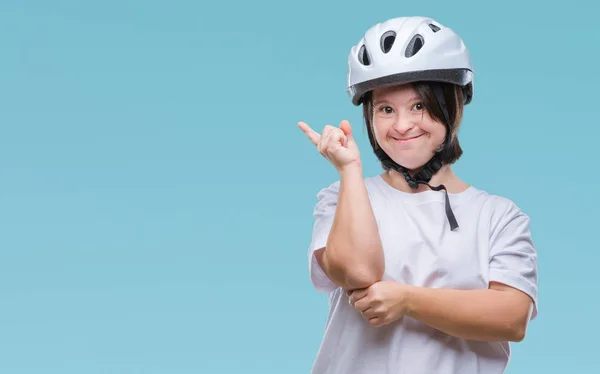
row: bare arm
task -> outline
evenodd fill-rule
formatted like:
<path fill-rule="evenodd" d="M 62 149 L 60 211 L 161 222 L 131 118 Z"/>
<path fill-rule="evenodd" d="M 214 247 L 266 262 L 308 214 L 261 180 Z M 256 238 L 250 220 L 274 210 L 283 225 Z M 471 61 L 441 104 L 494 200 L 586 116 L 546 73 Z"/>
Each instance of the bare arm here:
<path fill-rule="evenodd" d="M 408 287 L 407 315 L 450 335 L 466 339 L 484 341 L 520 341 L 524 339 L 529 318 L 531 314 L 532 300 L 528 295 L 516 289 L 497 283 L 492 283 L 490 289 L 474 290 L 437 289 L 419 287 Z"/>
<path fill-rule="evenodd" d="M 327 241 L 323 247 L 315 251 L 315 256 L 321 268 L 333 283 L 348 290 L 367 287 L 381 279 L 384 271 L 384 263 L 383 252 L 376 222 L 362 174 L 362 164 L 360 160 L 360 153 L 352 135 L 352 130 L 350 122 L 343 120 L 338 128 L 326 125 L 321 135 L 311 129 L 305 122 L 298 122 L 299 126 L 324 157 L 328 159 L 340 174 L 340 186 L 332 226 L 327 235 Z"/>
<path fill-rule="evenodd" d="M 343 288 L 350 290 L 367 287 L 382 279 L 384 268 L 384 260 L 382 247 L 376 222 L 362 174 L 362 166 L 358 163 L 349 165 L 341 171 L 340 187 L 335 216 L 326 247 L 316 251 L 317 259 L 324 271 L 334 283 Z"/>

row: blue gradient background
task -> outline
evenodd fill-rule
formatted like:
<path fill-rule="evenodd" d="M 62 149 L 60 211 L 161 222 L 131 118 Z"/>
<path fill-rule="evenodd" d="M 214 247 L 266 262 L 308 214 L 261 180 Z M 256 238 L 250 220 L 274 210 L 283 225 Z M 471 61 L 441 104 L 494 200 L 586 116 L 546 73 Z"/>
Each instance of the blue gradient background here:
<path fill-rule="evenodd" d="M 465 154 L 454 169 L 469 183 L 515 200 L 531 217 L 540 260 L 540 312 L 524 342 L 513 345 L 514 355 L 507 373 L 596 373 L 600 304 L 597 297 L 599 200 L 597 196 L 598 88 L 598 6 L 591 1 L 548 2 L 414 1 L 366 1 L 225 2 L 113 0 L 97 1 L 3 1 L 0 7 L 0 374 L 183 373 L 308 373 L 320 343 L 327 312 L 326 296 L 313 291 L 308 279 L 306 249 L 310 240 L 313 206 L 319 189 L 338 179 L 336 173 L 295 125 L 301 119 L 318 129 L 348 118 L 354 125 L 368 176 L 380 172 L 361 124 L 360 110 L 351 105 L 345 92 L 347 53 L 371 24 L 399 15 L 429 15 L 458 31 L 472 52 L 476 70 L 475 100 L 467 111 L 460 135 Z"/>

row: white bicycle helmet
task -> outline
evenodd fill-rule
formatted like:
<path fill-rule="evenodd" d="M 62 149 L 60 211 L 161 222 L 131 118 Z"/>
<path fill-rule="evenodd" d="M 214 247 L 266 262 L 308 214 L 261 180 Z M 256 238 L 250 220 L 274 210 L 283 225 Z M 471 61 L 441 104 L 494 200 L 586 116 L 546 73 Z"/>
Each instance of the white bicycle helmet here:
<path fill-rule="evenodd" d="M 432 81 L 452 83 L 463 87 L 466 105 L 471 101 L 473 94 L 473 68 L 469 52 L 462 40 L 454 31 L 431 18 L 414 16 L 394 18 L 372 26 L 358 43 L 352 47 L 348 57 L 348 92 L 354 105 L 360 105 L 364 94 L 376 88 L 419 81 Z"/>

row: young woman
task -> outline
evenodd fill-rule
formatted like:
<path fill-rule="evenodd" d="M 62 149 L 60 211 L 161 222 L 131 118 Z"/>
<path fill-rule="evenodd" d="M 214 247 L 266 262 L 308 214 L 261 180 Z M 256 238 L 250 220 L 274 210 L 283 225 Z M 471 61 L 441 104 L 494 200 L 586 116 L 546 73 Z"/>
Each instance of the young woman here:
<path fill-rule="evenodd" d="M 326 126 L 320 134 L 301 121 L 299 125 L 321 154 L 339 171 L 340 180 L 320 191 L 314 213 L 315 223 L 308 255 L 310 277 L 316 289 L 329 293 L 330 309 L 324 337 L 313 368 L 313 374 L 363 374 L 397 373 L 492 374 L 504 372 L 510 357 L 509 342 L 523 341 L 529 321 L 537 315 L 537 256 L 530 232 L 530 218 L 510 199 L 488 193 L 466 183 L 455 174 L 451 166 L 462 154 L 457 134 L 464 106 L 472 101 L 473 89 L 473 70 L 469 53 L 460 37 L 450 29 L 430 18 L 403 16 L 372 26 L 349 54 L 348 92 L 354 105 L 361 105 L 371 145 L 385 171 L 379 175 L 364 178 L 360 156 L 350 123 L 343 120 L 338 127 Z"/>

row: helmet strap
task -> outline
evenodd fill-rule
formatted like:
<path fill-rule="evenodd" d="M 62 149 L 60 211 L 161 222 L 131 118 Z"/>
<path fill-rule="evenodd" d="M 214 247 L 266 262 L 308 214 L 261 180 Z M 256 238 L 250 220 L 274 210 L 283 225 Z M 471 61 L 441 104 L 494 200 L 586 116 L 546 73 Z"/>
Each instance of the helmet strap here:
<path fill-rule="evenodd" d="M 375 153 L 379 160 L 386 166 L 402 174 L 410 187 L 416 190 L 420 184 L 427 185 L 431 190 L 438 191 L 444 190 L 445 194 L 445 211 L 452 231 L 458 228 L 458 224 L 451 208 L 449 198 L 446 187 L 442 184 L 438 186 L 433 186 L 429 184 L 429 182 L 434 174 L 442 168 L 443 164 L 439 158 L 439 154 L 437 154 L 424 165 L 418 172 L 411 176 L 408 169 L 394 162 L 380 147 L 376 147 Z"/>

